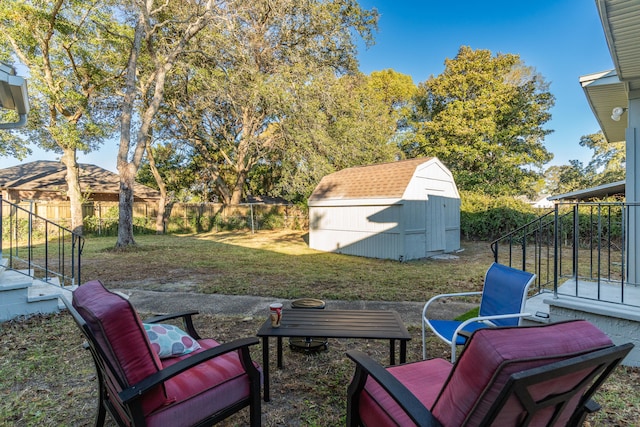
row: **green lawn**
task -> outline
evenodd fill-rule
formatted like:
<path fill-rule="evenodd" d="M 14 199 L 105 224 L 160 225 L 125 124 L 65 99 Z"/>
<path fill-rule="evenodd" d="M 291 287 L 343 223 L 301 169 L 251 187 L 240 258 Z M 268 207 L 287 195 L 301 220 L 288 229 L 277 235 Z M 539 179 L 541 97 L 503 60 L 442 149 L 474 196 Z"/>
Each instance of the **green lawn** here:
<path fill-rule="evenodd" d="M 122 253 L 112 251 L 115 238 L 87 238 L 83 258 L 83 280 L 98 279 L 113 287 L 155 289 L 185 283 L 200 293 L 243 294 L 289 298 L 312 296 L 323 299 L 406 301 L 424 301 L 438 293 L 458 291 L 480 290 L 485 272 L 492 260 L 488 242 L 463 242 L 463 250 L 455 260 L 426 260 L 401 263 L 396 261 L 374 259 L 321 252 L 309 249 L 303 232 L 263 232 L 259 233 L 215 233 L 193 236 L 137 236 L 138 248 Z"/>

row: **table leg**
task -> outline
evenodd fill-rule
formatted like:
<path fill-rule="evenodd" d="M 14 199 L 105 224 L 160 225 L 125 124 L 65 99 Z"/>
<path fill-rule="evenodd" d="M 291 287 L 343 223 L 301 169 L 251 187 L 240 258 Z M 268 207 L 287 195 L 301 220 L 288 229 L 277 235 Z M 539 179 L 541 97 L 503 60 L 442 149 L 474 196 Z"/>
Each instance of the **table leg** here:
<path fill-rule="evenodd" d="M 406 350 L 407 340 L 404 340 L 404 339 L 400 341 L 400 362 L 401 364 L 406 363 Z"/>
<path fill-rule="evenodd" d="M 269 347 L 268 336 L 262 337 L 263 359 L 263 364 L 262 368 L 263 372 L 263 382 L 264 380 L 263 389 L 263 398 L 266 403 L 270 400 L 269 389 Z"/>
<path fill-rule="evenodd" d="M 390 339 L 390 365 L 395 365 L 395 339 Z"/>
<path fill-rule="evenodd" d="M 278 336 L 277 339 L 277 365 L 279 369 L 282 369 L 283 365 L 282 360 L 283 356 L 282 341 L 282 337 Z"/>

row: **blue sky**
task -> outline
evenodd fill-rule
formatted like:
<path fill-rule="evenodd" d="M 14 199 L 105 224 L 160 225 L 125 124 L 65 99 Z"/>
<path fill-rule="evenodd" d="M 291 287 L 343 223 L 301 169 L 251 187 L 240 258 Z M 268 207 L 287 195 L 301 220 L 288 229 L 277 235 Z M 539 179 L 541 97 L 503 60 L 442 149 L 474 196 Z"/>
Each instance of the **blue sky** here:
<path fill-rule="evenodd" d="M 551 111 L 553 117 L 546 127 L 555 131 L 545 139 L 545 147 L 556 156 L 550 164 L 566 164 L 573 158 L 587 163 L 592 155 L 590 150 L 580 147 L 578 143 L 581 136 L 598 131 L 599 127 L 589 107 L 579 82 L 580 76 L 613 68 L 594 0 L 481 1 L 475 0 L 459 0 L 450 2 L 435 0 L 359 0 L 365 9 L 376 7 L 380 15 L 378 31 L 375 35 L 376 44 L 367 50 L 361 48 L 359 56 L 361 70 L 365 73 L 391 68 L 398 72 L 410 75 L 416 84 L 425 81 L 429 76 L 440 74 L 444 69 L 444 59 L 455 57 L 461 45 L 469 46 L 474 49 L 487 49 L 495 53 L 518 54 L 526 65 L 534 67 L 550 84 L 550 90 L 556 98 L 556 105 Z M 109 141 L 98 151 L 87 155 L 79 154 L 79 162 L 95 164 L 115 172 L 117 142 Z M 56 154 L 34 150 L 34 155 L 25 160 L 57 160 Z M 15 158 L 0 158 L 0 168 L 19 164 Z"/>
<path fill-rule="evenodd" d="M 551 120 L 546 127 L 555 131 L 545 139 L 545 147 L 555 155 L 551 164 L 566 164 L 572 159 L 589 162 L 592 151 L 579 146 L 580 137 L 598 131 L 599 127 L 579 83 L 580 76 L 613 68 L 594 0 L 481 1 L 473 0 L 438 1 L 432 0 L 361 0 L 361 5 L 368 9 L 376 7 L 380 15 L 376 44 L 371 48 L 360 53 L 360 69 L 366 73 L 389 68 L 411 76 L 416 84 L 443 72 L 445 58 L 454 58 L 462 45 L 477 49 L 487 49 L 494 53 L 518 54 L 526 65 L 534 67 L 550 84 L 550 90 L 556 98 Z"/>

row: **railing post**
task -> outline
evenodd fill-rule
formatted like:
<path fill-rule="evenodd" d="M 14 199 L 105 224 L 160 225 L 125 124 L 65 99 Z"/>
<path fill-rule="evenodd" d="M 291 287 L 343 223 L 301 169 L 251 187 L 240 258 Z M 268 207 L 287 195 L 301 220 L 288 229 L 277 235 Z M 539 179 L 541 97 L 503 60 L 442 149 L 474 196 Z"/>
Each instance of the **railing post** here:
<path fill-rule="evenodd" d="M 0 259 L 4 258 L 2 252 L 3 246 L 3 201 L 2 194 L 0 194 Z"/>
<path fill-rule="evenodd" d="M 559 245 L 559 205 L 557 202 L 554 207 L 554 269 L 553 288 L 554 298 L 558 299 L 558 267 Z"/>
<path fill-rule="evenodd" d="M 598 240 L 597 245 L 597 299 L 600 300 L 601 298 L 601 264 L 602 256 L 601 258 L 602 232 L 602 217 L 601 219 L 602 211 L 602 207 L 599 202 L 597 206 L 598 218 L 598 229 L 597 236 Z"/>
<path fill-rule="evenodd" d="M 31 275 L 31 268 L 33 257 L 32 259 L 33 247 L 33 238 L 32 240 L 33 232 L 33 202 L 31 199 L 29 202 L 28 229 L 28 234 L 27 238 L 28 242 L 28 267 L 29 275 Z"/>
<path fill-rule="evenodd" d="M 522 238 L 522 271 L 526 271 L 526 267 L 527 247 L 527 226 L 525 225 L 523 229 Z"/>
<path fill-rule="evenodd" d="M 579 245 L 579 237 L 580 233 L 579 220 L 579 205 L 576 203 L 574 206 L 574 216 L 573 247 L 573 260 L 572 273 L 573 277 L 576 281 L 576 286 L 577 288 L 578 272 L 578 267 Z"/>

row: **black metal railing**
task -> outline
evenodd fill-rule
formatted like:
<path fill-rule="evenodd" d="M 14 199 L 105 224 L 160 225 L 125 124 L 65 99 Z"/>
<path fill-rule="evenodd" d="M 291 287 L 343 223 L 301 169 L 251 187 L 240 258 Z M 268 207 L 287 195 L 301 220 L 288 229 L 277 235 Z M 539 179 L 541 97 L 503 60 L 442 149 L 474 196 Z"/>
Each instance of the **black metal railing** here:
<path fill-rule="evenodd" d="M 61 286 L 79 285 L 81 280 L 81 257 L 84 245 L 84 238 L 80 235 L 45 218 L 39 216 L 27 209 L 5 200 L 0 195 L 0 246 L 2 258 L 7 268 L 46 282 L 57 283 Z"/>
<path fill-rule="evenodd" d="M 628 260 L 628 240 L 629 220 L 639 205 L 618 202 L 586 203 L 563 203 L 556 204 L 554 210 L 492 242 L 491 247 L 495 261 L 537 274 L 534 292 L 552 292 L 556 295 L 563 294 L 584 298 L 640 306 L 640 302 L 625 296 Z M 612 292 L 617 295 L 611 297 Z M 605 290 L 608 296 L 604 296 Z"/>

